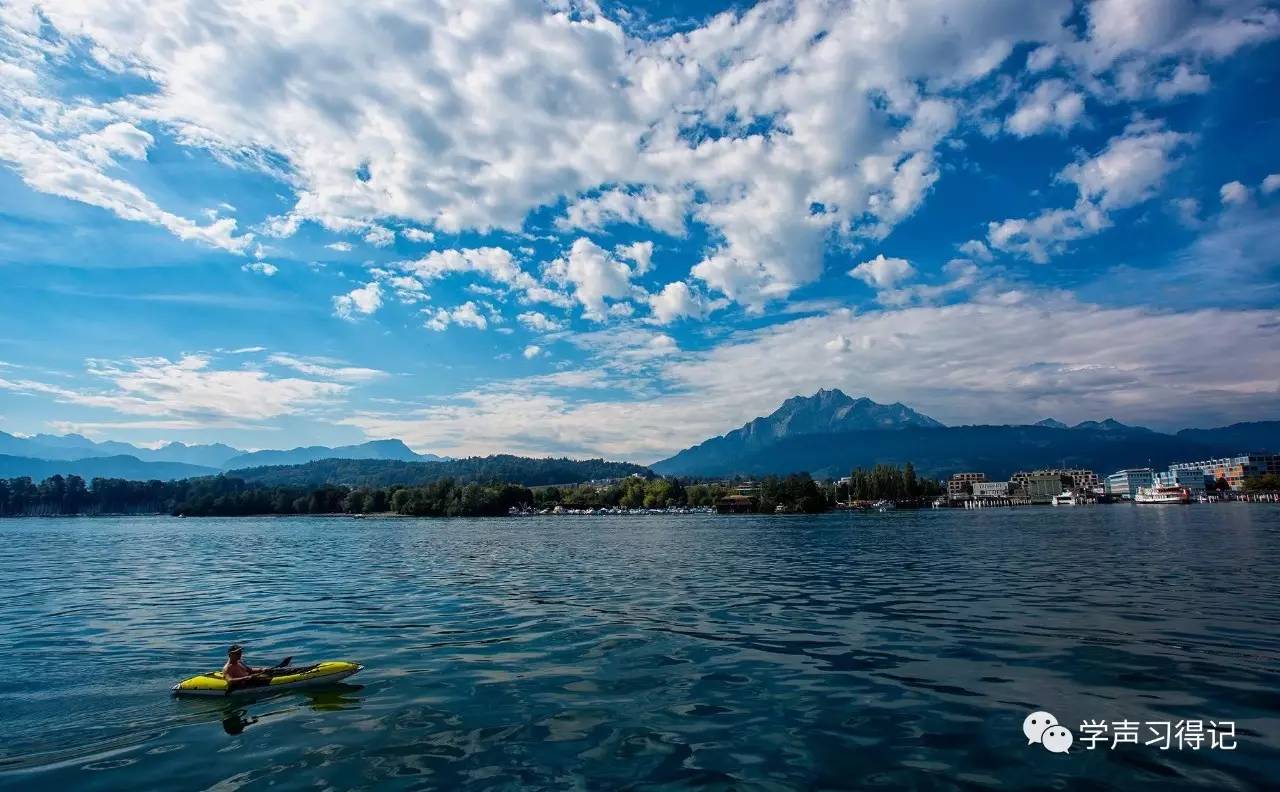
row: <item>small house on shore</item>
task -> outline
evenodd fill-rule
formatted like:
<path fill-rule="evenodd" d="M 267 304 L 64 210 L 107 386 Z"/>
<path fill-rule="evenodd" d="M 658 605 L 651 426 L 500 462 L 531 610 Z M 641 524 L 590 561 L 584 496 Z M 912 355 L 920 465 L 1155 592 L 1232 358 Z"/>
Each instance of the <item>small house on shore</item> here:
<path fill-rule="evenodd" d="M 750 513 L 754 511 L 754 499 L 746 495 L 737 494 L 721 497 L 716 501 L 715 506 L 717 513 L 723 514 L 744 513 Z"/>

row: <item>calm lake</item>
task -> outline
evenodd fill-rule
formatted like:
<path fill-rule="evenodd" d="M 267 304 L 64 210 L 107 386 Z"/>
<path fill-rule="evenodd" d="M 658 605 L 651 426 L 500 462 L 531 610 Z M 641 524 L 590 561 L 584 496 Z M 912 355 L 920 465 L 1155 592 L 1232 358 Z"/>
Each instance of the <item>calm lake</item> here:
<path fill-rule="evenodd" d="M 0 520 L 0 702 L 3 706 L 0 787 L 89 788 L 639 788 L 801 789 L 816 788 L 1275 788 L 1280 760 L 1280 507 L 1246 504 L 931 511 L 791 517 L 639 516 L 437 520 L 321 518 Z M 171 698 L 168 687 L 186 676 L 219 667 L 231 642 L 245 642 L 248 663 L 269 666 L 282 658 L 359 660 L 367 670 L 338 686 L 247 701 Z M 1187 722 L 1234 722 L 1235 750 L 1142 744 L 1082 743 L 1081 722 Z M 1022 722 L 1034 710 L 1048 710 L 1076 734 L 1069 754 L 1027 744 Z"/>

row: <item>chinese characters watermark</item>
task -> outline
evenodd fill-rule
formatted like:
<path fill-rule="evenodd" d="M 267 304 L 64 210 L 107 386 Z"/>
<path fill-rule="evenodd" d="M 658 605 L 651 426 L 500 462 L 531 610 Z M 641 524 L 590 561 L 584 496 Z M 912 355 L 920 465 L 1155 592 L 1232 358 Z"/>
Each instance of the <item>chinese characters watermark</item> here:
<path fill-rule="evenodd" d="M 1198 719 L 1173 721 L 1085 720 L 1079 726 L 1077 739 L 1071 730 L 1060 724 L 1055 716 L 1045 710 L 1030 713 L 1023 721 L 1023 730 L 1029 744 L 1039 743 L 1053 753 L 1067 753 L 1077 741 L 1087 750 L 1113 749 L 1126 744 L 1154 747 L 1160 750 L 1235 750 L 1237 746 L 1235 722 Z"/>

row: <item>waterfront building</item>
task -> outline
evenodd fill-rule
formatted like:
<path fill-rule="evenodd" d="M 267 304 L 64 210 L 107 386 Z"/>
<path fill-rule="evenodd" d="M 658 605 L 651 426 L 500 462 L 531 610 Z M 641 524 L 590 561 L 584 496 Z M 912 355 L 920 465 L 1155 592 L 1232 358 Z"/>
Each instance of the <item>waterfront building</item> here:
<path fill-rule="evenodd" d="M 975 483 L 985 482 L 986 478 L 985 473 L 974 472 L 954 473 L 947 483 L 948 499 L 952 501 L 969 500 L 972 488 Z"/>
<path fill-rule="evenodd" d="M 1001 498 L 1006 497 L 1009 493 L 1009 482 L 1005 481 L 995 482 L 980 481 L 971 483 L 973 499 L 992 498 Z"/>
<path fill-rule="evenodd" d="M 1208 480 L 1225 479 L 1233 492 L 1243 490 L 1245 480 L 1269 474 L 1280 475 L 1280 454 L 1261 454 L 1251 453 L 1230 457 L 1174 464 L 1168 468 L 1171 473 L 1179 471 L 1200 471 Z"/>
<path fill-rule="evenodd" d="M 1028 478 L 1034 476 L 1040 477 L 1057 476 L 1062 480 L 1062 485 L 1057 492 L 1051 494 L 1056 495 L 1065 490 L 1080 492 L 1090 492 L 1102 482 L 1097 473 L 1087 469 L 1041 469 L 1028 472 L 1020 471 L 1010 477 L 1010 489 L 1020 489 L 1028 492 L 1027 482 Z"/>
<path fill-rule="evenodd" d="M 1136 469 L 1125 469 L 1109 475 L 1106 482 L 1106 490 L 1109 495 L 1132 501 L 1136 496 L 1138 489 L 1152 487 L 1154 482 L 1154 475 L 1151 468 L 1140 468 Z"/>
<path fill-rule="evenodd" d="M 1053 498 L 1065 490 L 1070 488 L 1070 479 L 1054 469 L 1046 471 L 1020 472 L 1010 479 L 1010 485 L 1015 486 L 1034 504 L 1045 504 L 1052 503 Z"/>
<path fill-rule="evenodd" d="M 1208 478 L 1200 468 L 1180 468 L 1156 474 L 1155 483 L 1161 487 L 1181 487 L 1187 490 L 1191 496 L 1196 498 L 1205 495 Z"/>

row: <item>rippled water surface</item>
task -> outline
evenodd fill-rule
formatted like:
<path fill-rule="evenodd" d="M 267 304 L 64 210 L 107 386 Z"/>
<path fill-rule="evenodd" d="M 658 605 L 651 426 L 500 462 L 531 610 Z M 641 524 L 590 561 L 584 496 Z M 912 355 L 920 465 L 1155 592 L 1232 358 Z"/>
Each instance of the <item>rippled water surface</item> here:
<path fill-rule="evenodd" d="M 579 517 L 430 521 L 350 518 L 0 520 L 1 786 L 93 789 L 144 788 L 851 788 L 1273 788 L 1280 770 L 1280 508 L 1221 503 L 1186 507 L 1113 506 L 780 517 Z M 1026 744 L 1021 721 L 1032 709 L 1048 709 L 1072 728 L 1083 720 L 1234 720 L 1237 750 L 1168 750 L 1131 745 L 1059 755 Z M 233 640 L 248 644 L 248 662 L 268 666 L 283 657 L 360 660 L 368 667 L 348 684 L 245 702 L 173 699 L 172 682 L 219 665 Z"/>

